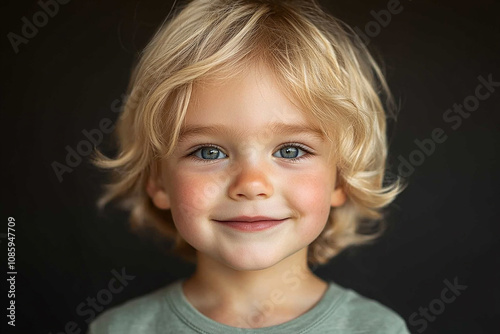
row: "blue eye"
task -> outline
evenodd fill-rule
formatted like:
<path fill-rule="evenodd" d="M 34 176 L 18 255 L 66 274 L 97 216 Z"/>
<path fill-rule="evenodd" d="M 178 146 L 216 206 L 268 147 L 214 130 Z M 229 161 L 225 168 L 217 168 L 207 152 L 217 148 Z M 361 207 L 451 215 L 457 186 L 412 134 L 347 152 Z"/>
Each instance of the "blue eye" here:
<path fill-rule="evenodd" d="M 204 146 L 191 153 L 190 155 L 193 155 L 203 160 L 214 160 L 227 157 L 227 155 L 222 152 L 218 147 L 212 146 Z"/>
<path fill-rule="evenodd" d="M 282 146 L 273 156 L 281 158 L 283 158 L 294 161 L 299 160 L 303 158 L 309 153 L 306 149 L 301 147 L 300 145 L 294 144 L 288 144 L 284 146 Z M 278 153 L 282 156 L 278 156 L 274 155 Z M 302 150 L 303 154 L 299 155 Z"/>
<path fill-rule="evenodd" d="M 273 155 L 274 157 L 286 159 L 288 161 L 294 162 L 308 157 L 313 154 L 311 152 L 301 145 L 293 143 L 288 143 L 281 146 Z M 191 153 L 188 156 L 199 161 L 206 162 L 217 160 L 224 159 L 228 157 L 219 147 L 212 145 L 207 145 L 205 146 L 199 147 Z"/>

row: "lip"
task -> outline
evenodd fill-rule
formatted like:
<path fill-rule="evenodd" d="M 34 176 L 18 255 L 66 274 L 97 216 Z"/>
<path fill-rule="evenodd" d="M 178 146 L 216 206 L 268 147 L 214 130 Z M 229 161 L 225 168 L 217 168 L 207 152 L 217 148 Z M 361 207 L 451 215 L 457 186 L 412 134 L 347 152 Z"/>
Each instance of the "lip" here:
<path fill-rule="evenodd" d="M 218 221 L 223 222 L 229 221 L 230 222 L 248 222 L 265 221 L 269 221 L 282 220 L 282 218 L 276 218 L 265 216 L 246 216 L 242 215 L 244 216 L 239 216 L 226 219 L 222 220 L 218 220 Z"/>
<path fill-rule="evenodd" d="M 213 220 L 219 223 L 237 230 L 248 232 L 260 231 L 268 229 L 278 225 L 290 218 L 279 219 L 262 216 L 255 216 L 251 217 L 247 216 L 240 216 L 224 220 Z"/>

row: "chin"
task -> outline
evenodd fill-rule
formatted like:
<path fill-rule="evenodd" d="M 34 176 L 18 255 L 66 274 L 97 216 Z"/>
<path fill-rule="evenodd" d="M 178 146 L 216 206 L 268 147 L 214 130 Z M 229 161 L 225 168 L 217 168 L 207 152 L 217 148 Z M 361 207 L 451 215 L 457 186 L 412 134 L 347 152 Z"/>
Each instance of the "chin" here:
<path fill-rule="evenodd" d="M 236 271 L 253 271 L 264 270 L 269 268 L 273 266 L 275 263 L 267 264 L 269 263 L 255 263 L 257 262 L 251 263 L 241 263 L 243 262 L 236 263 L 224 262 L 225 265 Z"/>
<path fill-rule="evenodd" d="M 225 265 L 235 270 L 242 271 L 250 271 L 263 270 L 271 267 L 277 264 L 288 256 L 281 256 L 277 254 L 270 255 L 268 254 L 243 254 L 234 252 L 231 254 L 224 254 L 227 256 L 221 255 L 219 261 Z"/>

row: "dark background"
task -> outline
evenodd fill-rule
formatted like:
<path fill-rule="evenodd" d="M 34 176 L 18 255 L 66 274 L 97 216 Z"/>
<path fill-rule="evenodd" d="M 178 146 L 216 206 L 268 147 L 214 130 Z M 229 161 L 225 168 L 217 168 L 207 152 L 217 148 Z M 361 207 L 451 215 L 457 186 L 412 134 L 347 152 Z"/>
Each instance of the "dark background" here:
<path fill-rule="evenodd" d="M 1 257 L 4 264 L 7 257 L 5 234 L 9 215 L 16 219 L 16 328 L 9 327 L 5 333 L 64 333 L 66 324 L 73 322 L 84 332 L 89 316 L 77 313 L 77 306 L 107 287 L 114 269 L 135 276 L 121 292 L 114 294 L 105 309 L 158 288 L 192 272 L 193 267 L 169 255 L 151 238 L 132 233 L 128 228 L 127 215 L 114 209 L 97 212 L 95 202 L 106 175 L 86 162 L 81 163 L 59 181 L 52 167 L 54 160 L 65 164 L 67 146 L 75 149 L 84 136 L 81 131 L 97 129 L 102 119 L 109 118 L 113 123 L 119 114 L 112 110 L 125 92 L 131 68 L 137 56 L 172 7 L 172 1 L 92 1 L 74 0 L 59 6 L 58 13 L 15 53 L 6 35 L 10 32 L 20 35 L 24 16 L 30 20 L 42 7 L 35 1 L 3 1 L 1 10 L 2 58 L 1 102 L 2 146 Z M 317 274 L 379 301 L 398 312 L 415 332 L 424 327 L 409 324 L 410 315 L 439 298 L 447 279 L 468 287 L 429 324 L 423 333 L 493 333 L 500 318 L 500 273 L 498 195 L 500 86 L 455 130 L 442 119 L 445 111 L 474 93 L 479 75 L 500 82 L 499 6 L 492 1 L 407 1 L 401 1 L 402 10 L 370 40 L 369 47 L 386 61 L 388 81 L 401 106 L 398 121 L 391 134 L 390 160 L 394 170 L 418 148 L 414 141 L 428 139 L 435 128 L 442 128 L 447 137 L 408 177 L 409 186 L 394 203 L 389 220 L 391 228 L 376 245 L 345 251 L 325 266 L 316 269 Z M 370 11 L 386 10 L 388 1 L 321 1 L 332 13 L 352 26 L 364 30 L 367 23 L 375 20 Z M 6 267 L 2 266 L 1 310 L 6 310 Z M 6 328 L 6 317 L 2 313 L 2 327 Z M 108 142 L 112 136 L 104 133 L 104 141 Z"/>

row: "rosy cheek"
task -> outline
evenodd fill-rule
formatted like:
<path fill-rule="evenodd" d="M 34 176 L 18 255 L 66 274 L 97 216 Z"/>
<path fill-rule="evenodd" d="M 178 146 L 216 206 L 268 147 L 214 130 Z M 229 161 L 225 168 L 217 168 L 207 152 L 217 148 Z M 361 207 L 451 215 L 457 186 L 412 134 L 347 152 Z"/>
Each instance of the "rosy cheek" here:
<path fill-rule="evenodd" d="M 213 201 L 214 191 L 212 182 L 208 179 L 197 177 L 192 177 L 177 174 L 172 178 L 173 184 L 171 197 L 174 204 L 173 209 L 174 220 L 177 215 L 178 220 L 187 222 L 192 221 L 197 217 L 205 213 Z"/>
<path fill-rule="evenodd" d="M 330 193 L 328 190 L 329 185 L 327 177 L 317 176 L 323 174 L 312 174 L 300 176 L 300 182 L 294 183 L 288 187 L 288 196 L 296 210 L 299 210 L 299 214 L 307 218 L 309 227 L 314 226 L 322 229 L 328 217 L 330 203 Z"/>
<path fill-rule="evenodd" d="M 311 205 L 317 207 L 323 205 L 327 199 L 326 197 L 327 193 L 326 189 L 328 188 L 328 178 L 315 175 L 310 174 L 301 176 L 299 182 L 291 184 L 293 191 L 297 196 L 301 203 L 304 203 L 304 205 Z"/>

